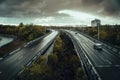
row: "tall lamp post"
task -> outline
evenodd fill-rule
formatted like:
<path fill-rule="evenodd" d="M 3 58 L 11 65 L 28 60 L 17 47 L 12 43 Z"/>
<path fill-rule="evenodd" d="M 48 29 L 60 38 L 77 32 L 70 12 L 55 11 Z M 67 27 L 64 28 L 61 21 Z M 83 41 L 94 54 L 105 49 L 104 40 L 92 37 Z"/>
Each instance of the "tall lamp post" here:
<path fill-rule="evenodd" d="M 1 39 L 0 37 L 0 44 L 1 44 L 2 37 Z M 2 46 L 0 46 L 0 47 L 1 47 Z"/>
<path fill-rule="evenodd" d="M 97 38 L 99 42 L 100 36 L 100 29 L 101 21 L 98 19 L 96 19 L 91 21 L 91 25 L 97 27 L 97 31 L 98 33 L 97 34 Z"/>
<path fill-rule="evenodd" d="M 100 38 L 100 30 L 99 26 L 100 28 L 100 23 L 97 23 L 98 31 L 98 42 Z"/>

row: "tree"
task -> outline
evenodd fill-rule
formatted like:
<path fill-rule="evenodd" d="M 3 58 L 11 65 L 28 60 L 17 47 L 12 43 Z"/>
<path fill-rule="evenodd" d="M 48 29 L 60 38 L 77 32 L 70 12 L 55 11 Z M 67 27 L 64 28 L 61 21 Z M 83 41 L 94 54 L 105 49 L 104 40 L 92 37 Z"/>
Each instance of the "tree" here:
<path fill-rule="evenodd" d="M 25 25 L 21 22 L 19 25 L 19 27 L 23 27 Z"/>
<path fill-rule="evenodd" d="M 108 36 L 107 32 L 103 31 L 100 31 L 100 39 L 105 40 L 107 40 L 105 39 L 109 37 Z"/>
<path fill-rule="evenodd" d="M 29 34 L 28 39 L 28 41 L 33 40 L 33 34 Z"/>
<path fill-rule="evenodd" d="M 63 51 L 63 44 L 64 44 L 61 38 L 59 37 L 57 37 L 56 40 L 56 44 L 54 46 L 54 52 L 58 52 Z"/>
<path fill-rule="evenodd" d="M 49 64 L 52 68 L 53 66 L 53 70 L 55 68 L 58 61 L 58 57 L 54 52 L 52 55 L 51 53 L 48 57 L 48 66 Z"/>

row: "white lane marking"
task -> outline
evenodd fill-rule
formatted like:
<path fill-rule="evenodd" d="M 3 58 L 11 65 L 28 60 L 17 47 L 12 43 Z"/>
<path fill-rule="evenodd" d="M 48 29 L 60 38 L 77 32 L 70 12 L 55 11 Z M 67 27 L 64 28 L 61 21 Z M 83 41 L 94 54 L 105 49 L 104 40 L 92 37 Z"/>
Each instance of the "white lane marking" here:
<path fill-rule="evenodd" d="M 30 49 L 33 50 L 34 50 L 34 48 Z"/>
<path fill-rule="evenodd" d="M 25 70 L 21 70 L 18 74 L 19 75 Z"/>
<path fill-rule="evenodd" d="M 29 66 L 32 62 L 31 61 L 25 66 Z"/>
<path fill-rule="evenodd" d="M 2 74 L 1 70 L 0 73 L 1 74 Z"/>
<path fill-rule="evenodd" d="M 115 65 L 115 67 L 120 67 L 120 65 Z"/>
<path fill-rule="evenodd" d="M 32 59 L 34 60 L 38 57 L 36 56 Z"/>
<path fill-rule="evenodd" d="M 15 52 L 14 51 L 10 53 L 8 54 L 11 55 Z"/>
<path fill-rule="evenodd" d="M 99 65 L 95 67 L 103 68 L 112 67 L 120 67 L 120 65 Z"/>
<path fill-rule="evenodd" d="M 96 66 L 99 67 L 103 67 L 103 65 L 98 65 L 100 66 Z"/>
<path fill-rule="evenodd" d="M 108 60 L 106 58 L 106 60 L 109 64 L 113 64 Z"/>
<path fill-rule="evenodd" d="M 112 67 L 109 65 L 98 65 L 100 66 L 96 66 L 101 68 L 106 67 Z"/>
<path fill-rule="evenodd" d="M 40 51 L 37 55 L 39 56 L 41 53 Z"/>
<path fill-rule="evenodd" d="M 25 47 L 29 46 L 27 45 L 27 44 L 23 46 Z"/>
<path fill-rule="evenodd" d="M 19 60 L 23 58 L 23 56 L 21 56 L 17 59 Z"/>

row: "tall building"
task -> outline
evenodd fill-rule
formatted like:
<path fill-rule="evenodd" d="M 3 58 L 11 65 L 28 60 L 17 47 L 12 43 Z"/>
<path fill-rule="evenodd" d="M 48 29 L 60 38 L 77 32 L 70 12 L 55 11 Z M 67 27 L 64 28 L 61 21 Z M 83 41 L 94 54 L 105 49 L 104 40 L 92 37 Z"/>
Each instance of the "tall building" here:
<path fill-rule="evenodd" d="M 101 21 L 98 19 L 93 20 L 91 22 L 91 26 L 95 27 L 99 25 L 101 25 Z"/>

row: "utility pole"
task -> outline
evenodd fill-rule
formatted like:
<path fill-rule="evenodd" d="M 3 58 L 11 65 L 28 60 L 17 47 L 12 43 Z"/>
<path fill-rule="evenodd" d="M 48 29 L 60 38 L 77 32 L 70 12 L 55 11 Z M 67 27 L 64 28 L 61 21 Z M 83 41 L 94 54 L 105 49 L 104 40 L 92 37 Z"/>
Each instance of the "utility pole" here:
<path fill-rule="evenodd" d="M 2 38 L 0 38 L 0 43 L 1 45 Z M 1 47 L 1 46 L 0 45 L 0 47 Z"/>
<path fill-rule="evenodd" d="M 98 19 L 96 19 L 91 21 L 91 25 L 97 27 L 97 31 L 98 33 L 97 34 L 97 38 L 99 42 L 100 36 L 100 29 L 101 21 Z"/>
<path fill-rule="evenodd" d="M 46 26 L 44 26 L 45 28 L 45 35 L 46 33 Z"/>
<path fill-rule="evenodd" d="M 84 27 L 82 27 L 83 32 L 84 34 Z"/>
<path fill-rule="evenodd" d="M 97 23 L 98 31 L 98 42 L 100 38 L 100 29 L 99 31 L 100 27 L 99 29 L 100 25 L 101 24 Z"/>

